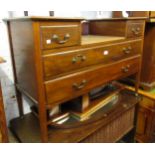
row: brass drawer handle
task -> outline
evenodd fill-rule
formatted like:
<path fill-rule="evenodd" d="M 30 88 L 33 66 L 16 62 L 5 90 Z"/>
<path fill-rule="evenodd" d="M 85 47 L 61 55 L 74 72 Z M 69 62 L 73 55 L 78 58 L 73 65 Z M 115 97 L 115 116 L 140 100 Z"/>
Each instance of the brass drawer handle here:
<path fill-rule="evenodd" d="M 128 105 L 127 104 L 123 104 L 123 108 L 128 109 Z"/>
<path fill-rule="evenodd" d="M 75 83 L 73 84 L 73 88 L 77 89 L 75 90 L 79 90 L 83 88 L 84 88 L 87 82 L 88 81 L 84 80 L 79 84 Z"/>
<path fill-rule="evenodd" d="M 72 63 L 77 63 L 79 61 L 85 61 L 86 60 L 86 56 L 82 55 L 78 55 L 74 57 L 73 56 Z"/>
<path fill-rule="evenodd" d="M 132 49 L 132 47 L 130 46 L 126 48 L 123 48 L 123 52 L 126 54 L 130 54 Z"/>
<path fill-rule="evenodd" d="M 140 32 L 140 28 L 138 27 L 136 28 L 132 28 L 132 32 L 136 35 L 138 35 Z"/>
<path fill-rule="evenodd" d="M 129 71 L 130 65 L 125 66 L 127 67 L 122 67 L 122 71 L 125 73 L 128 73 Z"/>
<path fill-rule="evenodd" d="M 56 42 L 58 44 L 63 44 L 67 42 L 70 38 L 70 34 L 69 33 L 65 34 L 64 39 L 65 40 L 60 40 L 58 35 L 55 34 L 52 36 L 52 40 Z"/>

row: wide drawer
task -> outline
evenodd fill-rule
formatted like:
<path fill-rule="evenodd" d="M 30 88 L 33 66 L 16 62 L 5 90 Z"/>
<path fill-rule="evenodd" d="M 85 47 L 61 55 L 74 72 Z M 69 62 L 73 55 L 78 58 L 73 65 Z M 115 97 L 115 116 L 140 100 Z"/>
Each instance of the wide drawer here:
<path fill-rule="evenodd" d="M 63 23 L 57 22 L 53 22 L 55 23 L 43 23 L 40 25 L 41 35 L 41 48 L 44 49 L 49 49 L 65 47 L 70 46 L 79 45 L 81 41 L 81 29 L 80 22 L 61 22 Z"/>
<path fill-rule="evenodd" d="M 130 41 L 112 45 L 96 47 L 94 48 L 86 48 L 77 50 L 62 52 L 56 52 L 49 55 L 45 55 L 43 58 L 43 62 L 44 74 L 45 79 L 47 79 L 51 77 L 57 76 L 65 73 L 70 72 L 86 67 L 97 64 L 106 64 L 110 63 L 126 58 L 128 58 L 137 54 L 140 54 L 142 50 L 142 41 L 140 40 L 136 41 Z"/>
<path fill-rule="evenodd" d="M 144 29 L 145 25 L 144 21 L 139 21 L 135 22 L 134 20 L 134 22 L 130 21 L 127 23 L 127 34 L 126 32 L 127 38 L 129 38 L 140 37 L 144 35 Z"/>
<path fill-rule="evenodd" d="M 56 79 L 51 81 L 45 82 L 46 97 L 47 103 L 48 104 L 50 104 L 50 106 L 55 106 L 55 105 L 63 102 L 81 95 L 84 93 L 88 92 L 92 89 L 112 80 L 114 80 L 125 77 L 138 71 L 140 64 L 140 58 L 141 57 L 137 56 L 135 58 L 129 59 L 115 63 L 114 63 L 107 65 L 100 65 L 87 70 L 59 78 Z"/>

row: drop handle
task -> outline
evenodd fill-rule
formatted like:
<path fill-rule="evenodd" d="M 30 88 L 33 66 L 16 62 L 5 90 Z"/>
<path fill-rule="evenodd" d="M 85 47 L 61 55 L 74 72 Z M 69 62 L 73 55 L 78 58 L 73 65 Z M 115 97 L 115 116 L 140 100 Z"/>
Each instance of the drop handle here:
<path fill-rule="evenodd" d="M 85 86 L 87 82 L 87 80 L 82 80 L 82 82 L 80 84 L 76 83 L 73 84 L 73 88 L 77 90 L 79 90 L 85 87 Z"/>
<path fill-rule="evenodd" d="M 127 104 L 123 104 L 123 108 L 128 109 L 128 105 Z"/>
<path fill-rule="evenodd" d="M 126 48 L 123 48 L 123 52 L 126 54 L 130 54 L 132 49 L 132 47 L 130 46 Z"/>
<path fill-rule="evenodd" d="M 122 67 L 123 74 L 124 73 L 128 73 L 129 71 L 130 65 L 125 66 L 127 67 Z"/>
<path fill-rule="evenodd" d="M 76 62 L 81 61 L 82 62 L 86 60 L 86 56 L 82 55 L 78 55 L 72 58 L 72 63 L 78 63 Z"/>
<path fill-rule="evenodd" d="M 140 28 L 138 27 L 136 28 L 132 28 L 132 32 L 136 35 L 138 35 L 140 32 Z"/>
<path fill-rule="evenodd" d="M 63 40 L 60 40 L 59 36 L 55 34 L 52 36 L 52 41 L 56 42 L 58 44 L 63 44 L 67 42 L 67 40 L 68 42 L 70 38 L 70 34 L 69 33 L 65 34 L 65 35 Z"/>

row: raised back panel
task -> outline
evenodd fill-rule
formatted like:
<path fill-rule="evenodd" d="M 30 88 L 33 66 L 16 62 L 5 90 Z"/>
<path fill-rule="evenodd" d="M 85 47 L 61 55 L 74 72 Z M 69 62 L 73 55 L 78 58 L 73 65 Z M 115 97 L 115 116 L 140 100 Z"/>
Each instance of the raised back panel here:
<path fill-rule="evenodd" d="M 122 21 L 120 20 L 119 22 L 111 21 L 90 21 L 90 34 L 97 35 L 102 35 L 117 36 L 125 36 L 126 25 L 126 21 Z"/>

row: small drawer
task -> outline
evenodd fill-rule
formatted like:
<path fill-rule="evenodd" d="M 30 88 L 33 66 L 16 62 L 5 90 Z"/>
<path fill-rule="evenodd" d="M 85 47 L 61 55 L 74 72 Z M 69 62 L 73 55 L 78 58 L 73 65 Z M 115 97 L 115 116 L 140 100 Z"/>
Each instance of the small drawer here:
<path fill-rule="evenodd" d="M 81 41 L 81 28 L 80 23 L 76 22 L 71 23 L 67 22 L 69 23 L 45 23 L 40 25 L 41 35 L 41 48 L 46 50 L 47 49 L 59 48 L 64 47 L 79 45 L 80 45 Z"/>
<path fill-rule="evenodd" d="M 125 42 L 118 44 L 105 46 L 101 47 L 91 48 L 87 48 L 72 51 L 60 52 L 56 52 L 49 55 L 45 55 L 43 58 L 44 77 L 45 79 L 49 79 L 52 77 L 65 74 L 66 73 L 72 72 L 79 69 L 93 65 L 100 64 L 106 64 L 114 62 L 121 60 L 125 58 L 128 58 L 141 53 L 142 49 L 142 41 L 140 40 L 138 41 L 133 41 Z"/>
<path fill-rule="evenodd" d="M 140 37 L 144 35 L 144 30 L 145 24 L 142 20 L 141 22 L 128 22 L 127 25 L 127 34 L 126 32 L 127 38 L 129 38 Z"/>
<path fill-rule="evenodd" d="M 89 69 L 66 76 L 50 81 L 45 82 L 46 97 L 47 103 L 53 106 L 68 100 L 79 96 L 90 91 L 92 89 L 112 80 L 114 80 L 128 76 L 128 75 L 136 73 L 139 69 L 140 65 L 140 56 L 136 56 L 136 57 L 123 61 L 121 61 L 107 65 L 99 65 L 90 69 Z"/>

